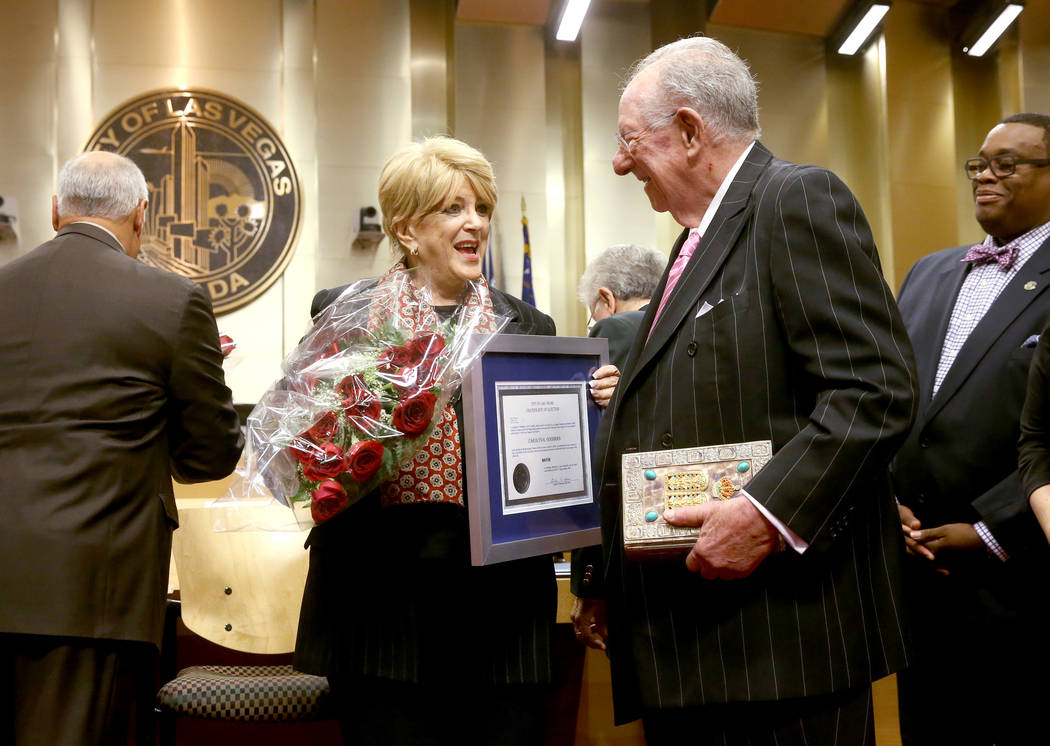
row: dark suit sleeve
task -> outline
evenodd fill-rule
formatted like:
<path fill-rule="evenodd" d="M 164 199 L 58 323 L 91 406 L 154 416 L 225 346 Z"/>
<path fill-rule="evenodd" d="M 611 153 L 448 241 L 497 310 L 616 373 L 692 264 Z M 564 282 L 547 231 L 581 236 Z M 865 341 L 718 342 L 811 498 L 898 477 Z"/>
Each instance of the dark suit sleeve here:
<path fill-rule="evenodd" d="M 748 483 L 748 492 L 812 546 L 830 541 L 846 523 L 854 501 L 872 495 L 872 485 L 887 482 L 887 464 L 910 429 L 917 409 L 917 383 L 912 350 L 900 315 L 881 274 L 872 235 L 854 197 L 836 176 L 822 169 L 803 166 L 777 186 L 778 196 L 762 195 L 756 218 L 770 236 L 769 256 L 774 301 L 800 375 L 788 384 L 812 392 L 813 411 L 796 413 L 801 430 L 777 450 L 772 460 Z"/>
<path fill-rule="evenodd" d="M 337 288 L 323 289 L 317 292 L 312 300 L 310 312 L 311 319 L 314 319 L 335 300 L 347 286 L 342 286 Z"/>
<path fill-rule="evenodd" d="M 1026 397 L 1022 413 L 1019 461 L 1023 484 L 1023 495 L 1028 496 L 1037 488 L 1050 483 L 1050 398 L 1048 390 L 1050 386 L 1050 327 L 1046 327 L 1040 336 L 1029 374 Z"/>
<path fill-rule="evenodd" d="M 1045 557 L 1046 539 L 1029 507 L 1028 497 L 1035 488 L 1050 483 L 1050 448 L 1046 407 L 1047 367 L 1050 363 L 1050 350 L 1046 349 L 1045 335 L 1041 335 L 1039 346 L 1030 371 L 1027 394 L 1021 420 L 1019 466 L 970 503 L 994 538 L 1011 557 Z"/>
<path fill-rule="evenodd" d="M 595 323 L 591 329 L 588 336 L 596 338 L 604 338 L 608 340 L 609 348 L 609 362 L 623 370 L 626 359 L 634 340 L 638 327 L 638 323 L 625 322 L 623 317 L 628 314 L 615 314 Z"/>
<path fill-rule="evenodd" d="M 195 285 L 189 292 L 175 342 L 171 373 L 168 386 L 168 433 L 171 472 L 178 481 L 188 483 L 223 478 L 233 470 L 239 458 L 243 442 L 238 416 L 233 407 L 231 391 L 225 383 L 217 329 L 210 303 L 202 289 Z"/>
<path fill-rule="evenodd" d="M 580 598 L 604 598 L 601 545 L 597 545 L 573 550 L 571 557 L 571 571 L 570 590 L 572 594 Z M 616 314 L 595 323 L 587 336 L 594 338 L 601 337 L 609 340 L 609 362 L 622 369 L 637 327 L 626 331 L 618 321 Z"/>

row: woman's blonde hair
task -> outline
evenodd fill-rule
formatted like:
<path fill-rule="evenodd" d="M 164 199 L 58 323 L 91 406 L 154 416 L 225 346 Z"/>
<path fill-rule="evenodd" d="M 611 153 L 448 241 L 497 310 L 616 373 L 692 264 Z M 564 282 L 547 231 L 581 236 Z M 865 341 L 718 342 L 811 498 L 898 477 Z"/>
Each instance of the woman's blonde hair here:
<path fill-rule="evenodd" d="M 490 210 L 494 210 L 498 197 L 492 166 L 480 151 L 454 138 L 439 136 L 425 139 L 421 142 L 411 144 L 390 157 L 381 171 L 378 190 L 383 229 L 390 241 L 392 252 L 406 254 L 397 237 L 396 228 L 431 213 L 441 207 L 462 178 L 470 185 L 479 201 L 490 204 Z"/>

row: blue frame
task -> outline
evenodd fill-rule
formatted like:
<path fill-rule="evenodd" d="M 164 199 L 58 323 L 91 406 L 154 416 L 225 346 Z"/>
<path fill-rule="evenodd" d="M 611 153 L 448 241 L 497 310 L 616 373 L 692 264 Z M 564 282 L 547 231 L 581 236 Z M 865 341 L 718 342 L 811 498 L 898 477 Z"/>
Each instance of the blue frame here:
<path fill-rule="evenodd" d="M 589 503 L 507 515 L 503 514 L 497 420 L 496 383 L 540 381 L 589 381 L 593 372 L 608 362 L 608 341 L 602 338 L 553 337 L 529 335 L 494 335 L 466 373 L 462 386 L 464 419 L 463 433 L 473 565 L 486 565 L 531 556 L 554 553 L 600 543 L 598 492 L 592 464 L 585 464 L 585 473 L 591 481 L 593 498 Z M 587 420 L 592 454 L 602 410 L 587 397 Z"/>

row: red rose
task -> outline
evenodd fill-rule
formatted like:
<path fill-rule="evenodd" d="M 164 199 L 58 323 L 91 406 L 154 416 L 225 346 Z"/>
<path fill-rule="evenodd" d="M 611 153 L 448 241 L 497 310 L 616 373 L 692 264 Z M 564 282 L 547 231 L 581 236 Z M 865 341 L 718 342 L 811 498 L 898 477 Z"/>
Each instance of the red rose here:
<path fill-rule="evenodd" d="M 385 349 L 380 355 L 377 361 L 377 369 L 381 372 L 388 373 L 392 373 L 406 366 L 419 362 L 414 358 L 414 354 L 409 346 L 396 346 Z"/>
<path fill-rule="evenodd" d="M 294 439 L 288 449 L 291 455 L 300 463 L 304 465 L 310 463 L 315 454 L 318 450 L 316 444 L 309 439 L 305 431 Z"/>
<path fill-rule="evenodd" d="M 330 480 L 322 482 L 311 494 L 311 515 L 315 523 L 321 524 L 343 510 L 348 504 L 348 498 L 342 486 L 338 481 Z"/>
<path fill-rule="evenodd" d="M 412 437 L 420 435 L 429 425 L 432 417 L 436 399 L 435 395 L 428 391 L 424 391 L 408 398 L 398 404 L 393 413 L 392 420 L 393 426 L 407 436 Z"/>
<path fill-rule="evenodd" d="M 424 389 L 430 387 L 436 382 L 438 375 L 438 367 L 437 362 L 445 347 L 445 340 L 439 334 L 425 334 L 417 337 L 411 343 L 413 347 L 420 355 L 417 378 L 419 388 Z"/>
<path fill-rule="evenodd" d="M 421 334 L 412 341 L 412 347 L 416 352 L 420 359 L 434 358 L 441 354 L 441 351 L 445 349 L 445 338 L 439 334 Z"/>
<path fill-rule="evenodd" d="M 375 474 L 381 466 L 384 449 L 383 445 L 377 441 L 362 441 L 352 445 L 345 457 L 346 465 L 351 477 L 359 482 L 365 482 Z"/>
<path fill-rule="evenodd" d="M 440 355 L 445 347 L 445 339 L 438 334 L 428 333 L 417 336 L 410 344 L 418 359 L 423 360 L 432 360 Z"/>
<path fill-rule="evenodd" d="M 344 397 L 341 404 L 353 424 L 359 429 L 366 432 L 379 421 L 382 409 L 379 398 L 367 387 L 359 376 L 352 375 L 344 378 L 336 387 L 336 391 Z"/>
<path fill-rule="evenodd" d="M 346 466 L 342 449 L 333 443 L 327 442 L 320 445 L 318 451 L 313 453 L 309 461 L 303 464 L 303 472 L 305 477 L 312 481 L 319 481 L 334 478 L 346 470 Z"/>
<path fill-rule="evenodd" d="M 319 357 L 318 360 L 322 360 L 338 355 L 340 351 L 340 348 L 337 342 L 332 342 L 329 346 Z"/>
<path fill-rule="evenodd" d="M 420 387 L 417 379 L 419 370 L 415 367 L 406 367 L 388 377 L 389 383 L 397 390 L 401 397 L 411 396 L 416 394 Z"/>
<path fill-rule="evenodd" d="M 320 443 L 332 440 L 338 429 L 338 418 L 335 412 L 326 412 L 313 426 L 299 436 L 315 443 Z"/>

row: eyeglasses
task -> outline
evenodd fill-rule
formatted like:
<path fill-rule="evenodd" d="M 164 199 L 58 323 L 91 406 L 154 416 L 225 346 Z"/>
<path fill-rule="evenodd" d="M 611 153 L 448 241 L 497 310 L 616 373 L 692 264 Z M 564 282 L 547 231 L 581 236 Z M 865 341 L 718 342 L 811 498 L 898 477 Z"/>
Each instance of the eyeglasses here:
<path fill-rule="evenodd" d="M 1002 155 L 987 159 L 979 157 L 966 160 L 964 164 L 965 173 L 970 180 L 976 180 L 985 169 L 990 169 L 992 174 L 998 178 L 1002 178 L 1015 174 L 1017 164 L 1029 164 L 1039 167 L 1050 165 L 1050 158 L 1039 159 L 1018 157 L 1013 155 Z"/>
<path fill-rule="evenodd" d="M 633 146 L 640 140 L 644 134 L 648 134 L 663 123 L 677 115 L 677 110 L 657 119 L 651 123 L 630 131 L 625 134 L 616 133 L 616 137 L 618 144 L 618 148 L 622 148 L 629 153 L 633 153 Z"/>

